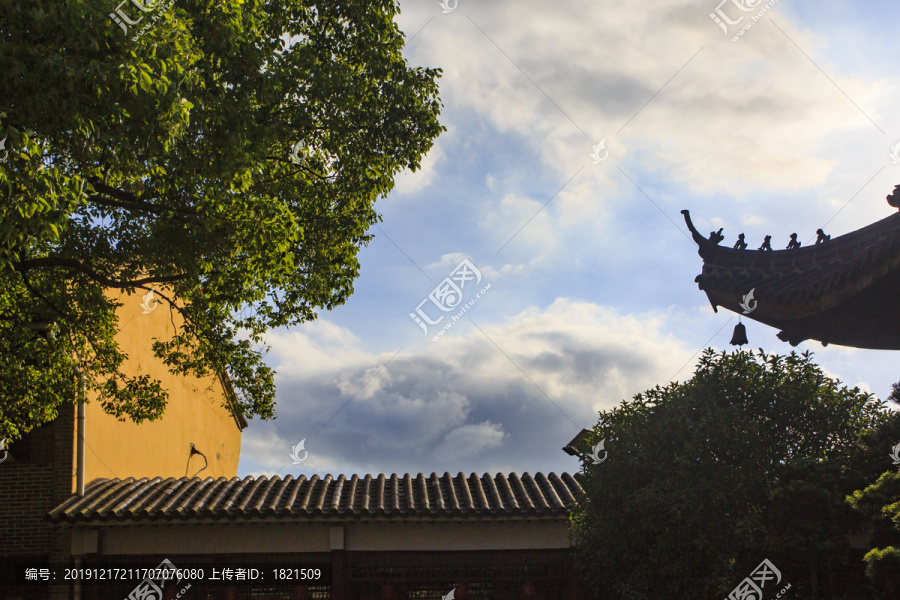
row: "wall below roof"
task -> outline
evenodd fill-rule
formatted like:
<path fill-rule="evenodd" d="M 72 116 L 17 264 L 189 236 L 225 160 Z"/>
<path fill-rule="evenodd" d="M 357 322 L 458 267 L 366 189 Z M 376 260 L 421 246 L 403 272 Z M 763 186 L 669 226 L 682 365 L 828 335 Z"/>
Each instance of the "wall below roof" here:
<path fill-rule="evenodd" d="M 324 522 L 290 521 L 274 523 L 261 522 L 241 524 L 218 522 L 203 524 L 173 524 L 155 523 L 144 525 L 79 526 L 72 529 L 73 555 L 97 553 L 102 556 L 157 555 L 179 554 L 197 556 L 223 554 L 326 552 L 333 550 L 360 551 L 460 551 L 565 549 L 571 547 L 568 520 L 563 517 L 556 519 L 497 521 L 474 520 L 468 521 L 414 521 Z"/>
<path fill-rule="evenodd" d="M 154 337 L 167 341 L 174 333 L 173 323 L 180 324 L 178 313 L 172 310 L 157 296 L 146 305 L 156 307 L 148 313 L 144 313 L 141 294 L 119 296 L 123 306 L 118 309 L 119 329 L 116 339 L 121 349 L 128 357 L 123 365 L 123 371 L 129 375 L 147 374 L 160 380 L 169 393 L 169 400 L 163 418 L 138 425 L 129 420 L 122 422 L 105 412 L 98 402 L 89 402 L 86 407 L 85 483 L 97 478 L 181 477 L 194 474 L 204 466 L 204 459 L 198 455 L 190 456 L 190 443 L 206 456 L 209 466 L 200 473 L 201 477 L 236 477 L 241 443 L 240 430 L 230 411 L 223 407 L 225 393 L 216 375 L 202 379 L 172 375 L 162 361 L 153 355 L 151 347 Z M 76 484 L 72 477 L 72 492 Z"/>

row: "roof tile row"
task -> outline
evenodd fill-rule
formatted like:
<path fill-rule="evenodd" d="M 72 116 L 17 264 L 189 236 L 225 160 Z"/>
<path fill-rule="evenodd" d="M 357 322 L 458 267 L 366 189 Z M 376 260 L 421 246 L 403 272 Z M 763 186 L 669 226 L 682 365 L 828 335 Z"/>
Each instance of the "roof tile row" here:
<path fill-rule="evenodd" d="M 499 518 L 517 516 L 551 517 L 566 515 L 583 491 L 576 476 L 568 474 L 504 475 L 432 475 L 427 478 L 421 473 L 416 476 L 399 475 L 331 476 L 254 478 L 156 478 L 96 479 L 87 486 L 84 497 L 75 495 L 49 513 L 49 518 L 55 522 L 171 520 L 284 518 L 288 517 L 357 519 L 426 517 L 447 518 Z"/>

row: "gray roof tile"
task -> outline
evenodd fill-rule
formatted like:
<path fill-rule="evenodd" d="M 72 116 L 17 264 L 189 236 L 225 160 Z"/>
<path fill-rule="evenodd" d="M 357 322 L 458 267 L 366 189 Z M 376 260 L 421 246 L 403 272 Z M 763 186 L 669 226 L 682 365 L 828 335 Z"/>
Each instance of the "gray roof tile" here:
<path fill-rule="evenodd" d="M 403 475 L 332 476 L 253 478 L 155 478 L 97 479 L 87 484 L 84 497 L 74 495 L 48 514 L 54 522 L 139 521 L 167 520 L 324 518 L 331 519 L 460 518 L 565 517 L 582 491 L 578 475 L 510 474 L 457 476 L 432 474 L 427 478 L 421 472 L 417 476 Z"/>

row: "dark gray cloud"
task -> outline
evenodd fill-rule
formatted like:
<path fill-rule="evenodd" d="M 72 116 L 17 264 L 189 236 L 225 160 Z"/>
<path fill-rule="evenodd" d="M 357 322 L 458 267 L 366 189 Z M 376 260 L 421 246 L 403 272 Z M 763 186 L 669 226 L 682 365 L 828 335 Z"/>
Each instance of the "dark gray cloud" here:
<path fill-rule="evenodd" d="M 602 307 L 559 299 L 544 311 L 526 311 L 505 323 L 448 336 L 390 357 L 393 353 L 365 354 L 355 339 L 324 321 L 312 324 L 303 332 L 270 339 L 276 359 L 282 360 L 283 372 L 278 378 L 278 418 L 273 424 L 255 423 L 245 432 L 242 471 L 309 473 L 422 472 L 577 471 L 578 463 L 560 450 L 581 428 L 593 426 L 599 409 L 608 408 L 657 382 L 662 374 L 671 375 L 673 365 L 691 355 L 685 347 L 673 353 L 674 344 L 661 333 L 659 319 L 622 316 Z M 302 438 L 311 456 L 301 465 L 292 465 L 287 453 Z M 643 340 L 635 341 L 636 329 L 642 330 Z"/>

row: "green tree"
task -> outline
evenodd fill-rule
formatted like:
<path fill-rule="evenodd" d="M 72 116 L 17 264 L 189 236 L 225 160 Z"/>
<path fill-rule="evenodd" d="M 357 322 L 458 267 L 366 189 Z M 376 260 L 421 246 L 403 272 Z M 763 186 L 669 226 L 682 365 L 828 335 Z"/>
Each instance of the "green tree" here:
<path fill-rule="evenodd" d="M 0 115 L 0 138 L 6 141 L 0 164 L 0 438 L 16 439 L 35 426 L 54 418 L 59 404 L 75 400 L 81 374 L 109 413 L 139 422 L 161 416 L 168 393 L 150 377 L 128 377 L 120 368 L 124 357 L 113 339 L 117 324 L 111 292 L 144 293 L 156 288 L 165 306 L 183 319 L 172 338 L 147 341 L 174 373 L 202 375 L 220 371 L 229 375 L 238 393 L 237 409 L 244 415 L 271 418 L 274 412 L 273 372 L 261 361 L 261 335 L 270 328 L 302 323 L 348 299 L 358 272 L 357 251 L 371 239 L 368 229 L 380 219 L 372 204 L 392 189 L 395 175 L 405 168 L 415 170 L 439 133 L 438 69 L 411 68 L 401 56 L 404 37 L 393 20 L 399 9 L 394 0 L 234 0 L 161 2 L 157 0 L 64 0 L 49 3 L 0 0 L 0 69 L 5 83 Z"/>
<path fill-rule="evenodd" d="M 862 490 L 858 490 L 848 497 L 848 502 L 856 509 L 870 518 L 873 523 L 873 542 L 877 545 L 867 553 L 864 559 L 867 564 L 866 574 L 872 584 L 885 600 L 896 598 L 900 590 L 900 471 L 889 471 L 882 474 L 876 482 Z"/>
<path fill-rule="evenodd" d="M 857 447 L 859 434 L 892 419 L 884 404 L 855 388 L 849 389 L 824 375 L 808 354 L 781 356 L 750 352 L 716 353 L 707 348 L 691 380 L 651 389 L 601 415 L 588 443 L 604 441 L 609 458 L 597 465 L 585 455 L 584 495 L 572 517 L 576 554 L 598 599 L 723 598 L 766 558 L 783 572 L 778 591 L 790 582 L 792 598 L 816 597 L 819 585 L 843 586 L 832 574 L 846 575 L 850 551 L 847 533 L 857 524 L 843 497 L 874 471 Z"/>
<path fill-rule="evenodd" d="M 883 472 L 874 483 L 849 495 L 846 500 L 856 510 L 867 517 L 873 547 L 863 558 L 867 564 L 866 575 L 875 590 L 875 594 L 886 600 L 896 598 L 900 591 L 900 471 L 896 467 Z M 888 464 L 886 450 L 891 447 L 893 456 L 900 454 L 900 415 L 896 417 L 892 426 L 876 433 L 864 441 L 866 446 L 879 454 L 884 464 Z M 900 384 L 895 383 L 889 399 L 900 404 Z"/>

